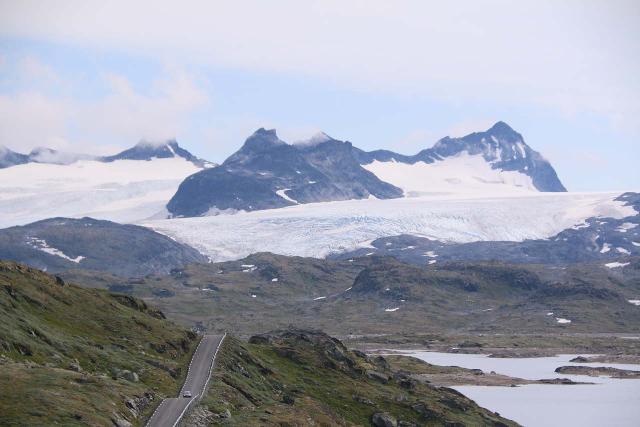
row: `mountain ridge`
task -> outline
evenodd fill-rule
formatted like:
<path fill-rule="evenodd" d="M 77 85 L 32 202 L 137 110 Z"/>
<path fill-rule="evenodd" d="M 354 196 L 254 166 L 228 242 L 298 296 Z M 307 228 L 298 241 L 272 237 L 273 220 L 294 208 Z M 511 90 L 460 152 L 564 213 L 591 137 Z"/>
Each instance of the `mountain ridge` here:
<path fill-rule="evenodd" d="M 374 198 L 387 199 L 409 196 L 415 193 L 404 188 L 408 174 L 397 166 L 420 166 L 413 184 L 430 187 L 429 167 L 465 155 L 470 158 L 461 169 L 480 166 L 481 171 L 456 169 L 445 172 L 453 175 L 443 179 L 448 183 L 458 181 L 457 173 L 466 173 L 472 185 L 481 187 L 488 183 L 492 189 L 514 188 L 518 191 L 537 191 L 562 192 L 566 191 L 549 162 L 525 143 L 523 137 L 504 122 L 498 122 L 487 131 L 473 133 L 461 138 L 444 137 L 431 148 L 425 149 L 412 156 L 403 155 L 387 150 L 376 150 L 368 152 L 353 146 L 351 142 L 338 140 L 322 132 L 305 141 L 289 144 L 279 138 L 275 129 L 260 128 L 247 138 L 241 148 L 226 159 L 220 167 L 202 171 L 187 178 L 166 206 L 172 217 L 188 217 L 242 211 L 249 211 L 278 208 L 304 203 Z M 457 191 L 455 185 L 449 185 L 449 190 Z M 464 188 L 465 182 L 457 188 Z"/>
<path fill-rule="evenodd" d="M 102 162 L 112 162 L 118 160 L 151 160 L 155 158 L 165 158 L 180 157 L 201 168 L 207 168 L 215 166 L 216 164 L 200 158 L 181 147 L 174 138 L 166 141 L 154 142 L 142 140 L 135 145 L 116 154 L 107 156 L 101 156 L 61 151 L 45 147 L 36 147 L 28 154 L 24 154 L 13 151 L 4 146 L 0 146 L 0 169 L 30 163 L 37 163 L 67 165 L 83 160 Z"/>

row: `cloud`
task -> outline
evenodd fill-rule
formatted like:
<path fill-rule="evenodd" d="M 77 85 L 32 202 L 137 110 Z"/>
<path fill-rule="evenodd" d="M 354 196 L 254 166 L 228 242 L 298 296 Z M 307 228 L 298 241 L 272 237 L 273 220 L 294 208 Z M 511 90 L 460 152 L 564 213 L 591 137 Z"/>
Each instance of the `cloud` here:
<path fill-rule="evenodd" d="M 87 99 L 62 95 L 50 88 L 72 86 L 73 82 L 58 75 L 53 68 L 33 57 L 27 57 L 17 61 L 7 78 L 9 82 L 14 81 L 16 76 L 20 76 L 22 90 L 0 95 L 0 144 L 17 151 L 26 152 L 36 147 L 44 146 L 52 148 L 104 154 L 106 147 L 112 152 L 118 147 L 128 146 L 141 139 L 153 141 L 174 138 L 188 126 L 190 114 L 207 105 L 210 101 L 208 94 L 199 84 L 197 78 L 176 67 L 167 67 L 160 76 L 152 80 L 149 91 L 144 92 L 135 88 L 127 78 L 119 74 L 105 73 L 100 80 L 108 87 L 103 95 Z"/>
<path fill-rule="evenodd" d="M 39 93 L 29 91 L 10 96 L 0 95 L 0 144 L 15 150 L 27 151 L 37 146 L 48 146 L 52 148 L 65 148 L 69 145 L 65 138 L 65 122 L 72 107 L 62 100 L 51 99 Z"/>
<path fill-rule="evenodd" d="M 156 1 L 122 2 L 61 1 L 47 7 L 36 1 L 25 0 L 20 2 L 4 3 L 0 15 L 0 34 L 124 51 L 161 58 L 181 58 L 188 61 L 256 71 L 288 73 L 322 79 L 352 89 L 406 96 L 428 96 L 459 104 L 481 99 L 512 105 L 531 104 L 569 114 L 587 112 L 606 116 L 616 126 L 637 128 L 640 109 L 640 26 L 640 3 L 633 0 L 591 1 L 569 0 L 561 2 L 546 0 L 511 2 L 501 0 L 449 2 L 399 1 L 324 1 L 302 2 L 292 0 L 276 2 L 248 1 L 226 2 L 185 1 L 180 3 Z"/>
<path fill-rule="evenodd" d="M 80 130 L 86 135 L 107 133 L 120 140 L 135 140 L 140 138 L 152 141 L 174 138 L 179 134 L 188 120 L 189 113 L 209 103 L 208 95 L 184 72 L 173 72 L 173 74 L 154 81 L 148 95 L 135 90 L 127 78 L 121 75 L 107 73 L 104 77 L 111 89 L 107 96 L 78 110 L 76 114 Z"/>

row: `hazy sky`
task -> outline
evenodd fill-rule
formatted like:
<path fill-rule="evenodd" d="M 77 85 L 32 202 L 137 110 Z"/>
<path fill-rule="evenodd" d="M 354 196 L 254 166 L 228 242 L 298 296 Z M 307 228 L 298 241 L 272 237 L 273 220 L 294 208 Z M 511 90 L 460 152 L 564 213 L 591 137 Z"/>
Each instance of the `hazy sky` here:
<path fill-rule="evenodd" d="M 219 162 L 234 152 L 257 127 L 275 127 L 286 141 L 304 140 L 320 129 L 338 139 L 345 139 L 364 149 L 386 148 L 411 155 L 446 135 L 461 136 L 503 119 L 524 135 L 526 142 L 550 160 L 570 191 L 638 189 L 640 182 L 640 5 L 638 0 L 488 1 L 429 2 L 425 1 L 169 1 L 0 1 L 0 144 L 24 152 L 38 145 L 83 152 L 113 152 L 143 139 L 157 140 L 174 137 L 194 154 Z"/>

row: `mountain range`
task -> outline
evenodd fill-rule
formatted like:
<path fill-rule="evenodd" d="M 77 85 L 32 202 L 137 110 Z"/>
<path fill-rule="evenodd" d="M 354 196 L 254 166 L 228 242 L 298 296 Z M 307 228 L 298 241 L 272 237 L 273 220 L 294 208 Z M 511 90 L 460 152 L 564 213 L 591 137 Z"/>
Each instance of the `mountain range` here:
<path fill-rule="evenodd" d="M 188 217 L 270 209 L 319 202 L 371 199 L 393 199 L 426 195 L 469 194 L 525 194 L 533 192 L 562 192 L 566 191 L 549 162 L 525 143 L 523 137 L 502 121 L 485 131 L 473 133 L 461 138 L 444 137 L 432 147 L 410 156 L 386 150 L 363 151 L 348 141 L 337 140 L 321 132 L 302 143 L 288 144 L 280 139 L 275 130 L 257 129 L 239 149 L 218 166 L 194 155 L 172 140 L 156 143 L 142 141 L 133 147 L 111 156 L 93 156 L 39 148 L 23 154 L 0 147 L 0 226 L 20 225 L 52 217 L 91 217 L 121 222 L 136 222 L 153 217 Z"/>
<path fill-rule="evenodd" d="M 304 143 L 288 144 L 278 138 L 275 130 L 259 129 L 247 139 L 242 147 L 218 167 L 202 171 L 187 178 L 166 206 L 172 216 L 195 216 L 217 214 L 223 212 L 248 211 L 276 208 L 307 203 L 371 198 L 387 199 L 431 193 L 476 191 L 478 188 L 498 193 L 505 190 L 556 192 L 566 191 L 549 162 L 525 143 L 521 135 L 503 122 L 498 122 L 487 131 L 474 133 L 461 138 L 443 138 L 431 148 L 423 150 L 411 157 L 385 150 L 367 152 L 353 146 L 350 142 L 337 140 L 321 132 Z"/>

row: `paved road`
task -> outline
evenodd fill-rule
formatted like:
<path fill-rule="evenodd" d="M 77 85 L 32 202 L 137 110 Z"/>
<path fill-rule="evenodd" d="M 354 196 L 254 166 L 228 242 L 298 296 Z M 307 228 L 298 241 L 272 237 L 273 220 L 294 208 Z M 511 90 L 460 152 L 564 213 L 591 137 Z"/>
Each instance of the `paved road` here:
<path fill-rule="evenodd" d="M 187 410 L 197 399 L 201 397 L 208 382 L 214 361 L 214 357 L 224 336 L 218 335 L 205 335 L 202 339 L 191 361 L 185 382 L 177 398 L 168 398 L 163 400 L 154 413 L 147 424 L 147 427 L 171 427 L 175 426 Z M 185 391 L 191 391 L 193 398 L 183 398 L 182 396 Z"/>

